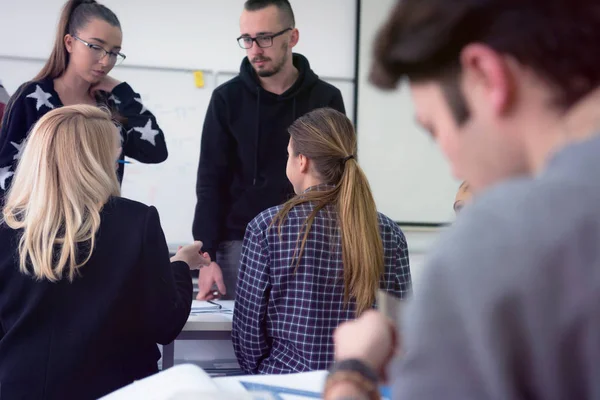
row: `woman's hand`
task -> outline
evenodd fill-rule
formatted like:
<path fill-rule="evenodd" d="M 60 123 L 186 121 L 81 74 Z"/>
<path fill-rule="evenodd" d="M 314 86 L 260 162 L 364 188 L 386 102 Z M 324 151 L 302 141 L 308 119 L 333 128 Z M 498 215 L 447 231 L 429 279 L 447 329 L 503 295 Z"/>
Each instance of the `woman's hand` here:
<path fill-rule="evenodd" d="M 109 76 L 105 75 L 100 81 L 95 84 L 91 86 L 89 91 L 92 96 L 95 96 L 98 91 L 103 91 L 109 93 L 113 91 L 115 87 L 122 83 L 116 79 Z"/>
<path fill-rule="evenodd" d="M 206 266 L 210 265 L 211 259 L 208 253 L 201 253 L 201 251 L 203 244 L 201 241 L 196 241 L 192 244 L 184 246 L 180 246 L 176 254 L 171 258 L 171 262 L 179 261 L 183 261 L 187 263 L 190 269 L 199 269 Z"/>

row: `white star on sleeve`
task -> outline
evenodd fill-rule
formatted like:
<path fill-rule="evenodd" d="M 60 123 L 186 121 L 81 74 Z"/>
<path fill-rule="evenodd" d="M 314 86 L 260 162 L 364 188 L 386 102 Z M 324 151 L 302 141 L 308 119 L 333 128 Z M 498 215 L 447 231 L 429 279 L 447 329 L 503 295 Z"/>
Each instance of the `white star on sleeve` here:
<path fill-rule="evenodd" d="M 0 168 L 0 187 L 2 190 L 6 190 L 6 183 L 7 179 L 14 175 L 14 172 L 10 171 L 10 165 L 6 167 Z"/>
<path fill-rule="evenodd" d="M 113 101 L 116 105 L 121 104 L 121 101 L 113 94 L 112 94 L 109 99 Z"/>
<path fill-rule="evenodd" d="M 36 85 L 36 89 L 35 92 L 28 95 L 27 98 L 32 98 L 36 99 L 36 109 L 39 111 L 42 106 L 45 106 L 53 110 L 54 106 L 50 101 L 49 103 L 48 99 L 52 97 L 52 95 L 43 91 L 39 85 Z"/>
<path fill-rule="evenodd" d="M 150 142 L 153 146 L 157 145 L 155 143 L 155 137 L 159 134 L 159 130 L 152 129 L 152 122 L 150 118 L 147 123 L 144 127 L 134 127 L 133 130 L 140 133 L 141 135 L 141 139 Z"/>
<path fill-rule="evenodd" d="M 16 148 L 17 150 L 17 154 L 14 155 L 13 160 L 17 160 L 20 159 L 21 156 L 23 151 L 24 145 L 24 139 L 20 144 L 15 142 L 10 142 L 12 146 Z"/>
<path fill-rule="evenodd" d="M 140 114 L 144 114 L 147 110 L 142 102 L 141 98 L 135 98 L 133 99 L 141 105 L 141 109 Z"/>

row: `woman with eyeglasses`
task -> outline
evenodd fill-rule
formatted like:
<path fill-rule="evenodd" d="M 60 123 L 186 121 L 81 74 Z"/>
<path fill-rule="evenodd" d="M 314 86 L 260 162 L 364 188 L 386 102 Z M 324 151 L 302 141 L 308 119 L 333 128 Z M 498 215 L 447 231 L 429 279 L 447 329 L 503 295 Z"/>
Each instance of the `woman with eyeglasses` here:
<path fill-rule="evenodd" d="M 63 8 L 52 52 L 46 64 L 33 80 L 22 85 L 11 98 L 7 106 L 0 133 L 0 201 L 4 195 L 15 172 L 16 163 L 22 153 L 25 139 L 30 129 L 38 119 L 51 110 L 67 105 L 84 104 L 102 106 L 110 109 L 116 122 L 120 124 L 122 146 L 121 161 L 126 155 L 143 163 L 161 163 L 167 158 L 167 150 L 164 136 L 153 114 L 144 107 L 139 96 L 127 83 L 118 81 L 108 75 L 113 67 L 125 59 L 125 55 L 121 52 L 122 34 L 120 23 L 116 15 L 109 9 L 93 0 L 69 0 Z M 124 166 L 120 161 L 118 169 L 118 180 L 122 181 Z"/>

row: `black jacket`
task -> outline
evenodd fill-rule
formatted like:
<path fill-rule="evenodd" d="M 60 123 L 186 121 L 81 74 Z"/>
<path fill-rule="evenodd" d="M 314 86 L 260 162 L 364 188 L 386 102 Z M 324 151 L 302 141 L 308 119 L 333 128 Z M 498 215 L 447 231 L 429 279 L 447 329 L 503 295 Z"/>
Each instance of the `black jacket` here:
<path fill-rule="evenodd" d="M 186 323 L 191 307 L 193 289 L 188 265 L 183 262 L 170 263 L 168 249 L 156 209 L 136 202 L 120 198 L 112 198 L 101 212 L 101 223 L 92 257 L 80 270 L 80 275 L 71 284 L 67 279 L 56 282 L 37 281 L 19 271 L 17 248 L 19 233 L 3 224 L 0 231 L 0 399 L 95 399 L 137 380 L 157 372 L 157 360 L 161 357 L 156 343 L 167 344 L 174 340 Z"/>
<path fill-rule="evenodd" d="M 193 226 L 193 237 L 204 242 L 204 249 L 210 253 L 213 260 L 219 243 L 223 240 L 242 240 L 248 223 L 262 211 L 285 201 L 293 194 L 293 189 L 286 176 L 287 148 L 289 137 L 287 129 L 295 119 L 317 108 L 330 107 L 345 113 L 341 92 L 333 86 L 323 81 L 311 70 L 307 59 L 299 54 L 293 54 L 293 62 L 300 75 L 293 86 L 280 96 L 266 91 L 261 86 L 254 70 L 247 58 L 243 60 L 239 75 L 214 90 L 207 112 L 203 130 L 196 191 L 198 199 Z"/>

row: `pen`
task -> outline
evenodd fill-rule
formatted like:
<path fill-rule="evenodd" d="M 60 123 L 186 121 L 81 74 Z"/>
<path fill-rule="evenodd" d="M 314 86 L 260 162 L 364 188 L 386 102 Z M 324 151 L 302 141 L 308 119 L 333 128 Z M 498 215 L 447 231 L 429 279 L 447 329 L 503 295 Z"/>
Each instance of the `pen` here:
<path fill-rule="evenodd" d="M 120 160 L 120 158 L 117 162 L 121 164 L 132 164 L 132 162 L 125 160 Z"/>

